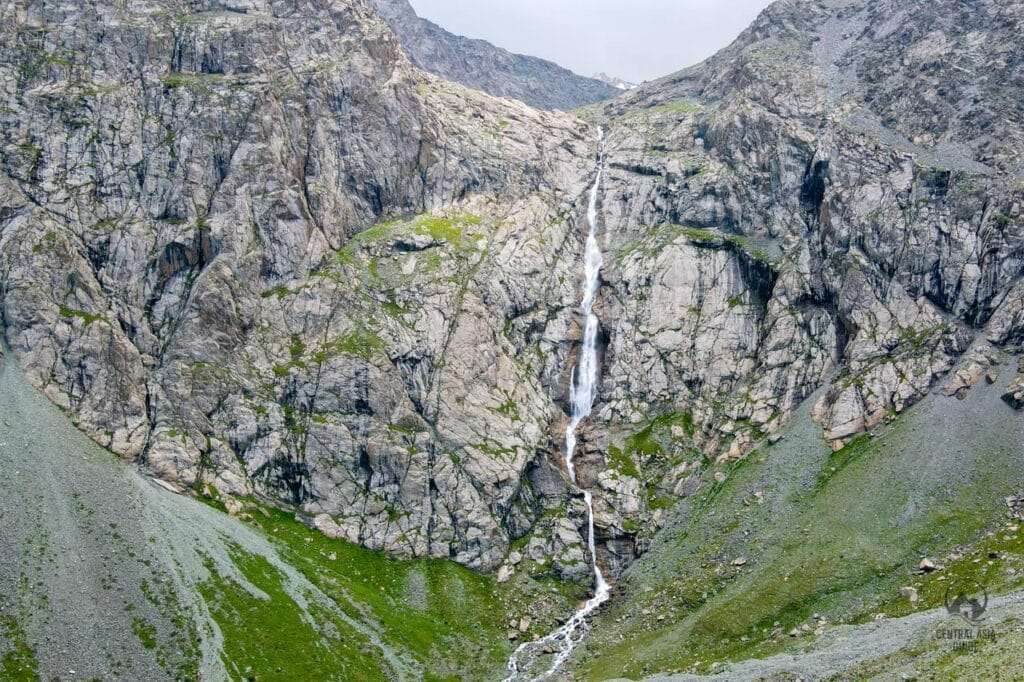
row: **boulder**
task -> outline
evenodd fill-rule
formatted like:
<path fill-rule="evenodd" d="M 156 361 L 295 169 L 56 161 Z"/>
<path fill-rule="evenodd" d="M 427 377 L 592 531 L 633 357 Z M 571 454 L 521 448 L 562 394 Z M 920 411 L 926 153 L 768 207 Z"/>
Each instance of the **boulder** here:
<path fill-rule="evenodd" d="M 1013 380 L 1002 395 L 1002 400 L 1012 407 L 1017 410 L 1024 410 L 1024 375 L 1020 375 Z"/>

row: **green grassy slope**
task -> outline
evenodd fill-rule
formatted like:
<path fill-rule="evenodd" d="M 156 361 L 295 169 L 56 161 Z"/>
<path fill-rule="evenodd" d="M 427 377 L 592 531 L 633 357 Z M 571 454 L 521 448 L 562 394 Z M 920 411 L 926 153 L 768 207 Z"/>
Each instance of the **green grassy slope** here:
<path fill-rule="evenodd" d="M 998 528 L 1006 513 L 1004 498 L 1024 488 L 1024 420 L 999 400 L 999 389 L 1013 375 L 1008 369 L 997 386 L 978 386 L 962 401 L 933 395 L 874 438 L 862 438 L 838 453 L 829 453 L 808 415 L 811 400 L 792 421 L 781 444 L 766 446 L 732 468 L 721 485 L 708 478 L 702 488 L 675 510 L 676 515 L 648 553 L 629 571 L 614 605 L 603 613 L 595 631 L 577 660 L 578 672 L 588 679 L 639 678 L 652 673 L 675 671 L 706 672 L 717 662 L 757 658 L 801 646 L 813 633 L 790 638 L 787 633 L 823 615 L 829 623 L 866 621 L 879 612 L 894 616 L 941 605 L 945 591 L 939 578 L 957 574 L 978 577 L 996 592 L 1024 583 L 1021 561 L 1024 548 L 1015 534 L 984 537 L 985 530 Z M 913 573 L 925 555 L 949 564 L 945 571 L 921 577 Z M 903 586 L 916 586 L 921 599 L 914 603 L 899 595 Z M 944 557 L 960 545 L 965 558 L 947 562 Z M 988 551 L 998 552 L 999 559 L 988 560 Z"/>
<path fill-rule="evenodd" d="M 282 575 L 261 557 L 232 547 L 232 559 L 246 580 L 269 596 L 269 601 L 246 591 L 240 583 L 213 570 L 201 590 L 225 636 L 225 659 L 238 673 L 255 674 L 258 680 L 291 679 L 294 670 L 287 661 L 303 661 L 302 669 L 314 679 L 388 679 L 389 667 L 360 636 L 332 611 L 335 605 L 354 618 L 371 625 L 381 640 L 407 660 L 406 672 L 413 677 L 434 680 L 492 679 L 500 676 L 512 646 L 509 641 L 510 624 L 530 615 L 531 626 L 524 636 L 535 636 L 554 626 L 553 615 L 572 609 L 565 595 L 577 589 L 542 584 L 522 575 L 504 584 L 444 560 L 399 561 L 385 555 L 327 537 L 299 522 L 292 514 L 251 501 L 241 517 L 271 540 L 283 561 L 303 575 L 328 600 L 328 608 L 316 606 L 316 597 L 304 595 L 313 608 L 300 603 L 282 587 Z M 301 622 L 304 611 L 314 617 L 314 624 Z M 537 618 L 539 610 L 548 613 L 547 618 Z"/>

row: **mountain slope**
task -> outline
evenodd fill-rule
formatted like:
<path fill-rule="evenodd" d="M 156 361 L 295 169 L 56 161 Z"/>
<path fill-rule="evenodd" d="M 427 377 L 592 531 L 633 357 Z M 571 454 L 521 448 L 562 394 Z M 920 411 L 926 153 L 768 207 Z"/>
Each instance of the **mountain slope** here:
<path fill-rule="evenodd" d="M 663 527 L 647 553 L 623 573 L 617 605 L 604 615 L 587 652 L 580 654 L 583 674 L 594 677 L 694 668 L 787 648 L 787 632 L 819 613 L 835 623 L 893 608 L 922 555 L 954 555 L 960 542 L 980 558 L 983 532 L 1005 533 L 1003 498 L 1021 489 L 1020 414 L 1006 404 L 1021 373 L 1024 244 L 1021 119 L 1021 29 L 1024 11 L 1017 3 L 921 3 L 876 2 L 776 2 L 734 44 L 707 62 L 632 91 L 587 115 L 608 127 L 609 179 L 604 206 L 612 265 L 602 320 L 610 321 L 601 407 L 589 435 L 594 468 L 616 468 L 616 487 L 648 492 L 648 519 Z M 1010 543 L 1008 563 L 994 571 L 1018 571 L 1020 548 Z M 862 434 L 891 428 L 895 433 L 870 442 Z M 1018 584 L 999 576 L 986 578 L 1004 590 Z M 661 509 L 679 496 L 685 501 L 669 513 Z M 942 603 L 933 582 L 926 601 Z M 984 393 L 985 406 L 975 413 L 976 392 Z M 621 531 L 599 518 L 614 539 Z"/>
<path fill-rule="evenodd" d="M 510 618 L 528 619 L 535 631 L 554 626 L 554 616 L 571 608 L 558 592 L 522 577 L 505 585 L 442 560 L 401 562 L 320 534 L 286 514 L 251 501 L 231 505 L 232 519 L 218 501 L 206 499 L 216 509 L 153 484 L 86 439 L 57 408 L 29 386 L 10 356 L 0 367 L 0 463 L 7 474 L 0 483 L 0 509 L 6 524 L 0 540 L 0 674 L 3 680 L 64 679 L 229 679 L 292 680 L 298 676 L 317 679 L 408 680 L 429 678 L 494 679 L 510 650 L 506 630 Z"/>
<path fill-rule="evenodd" d="M 816 671 L 814 659 L 804 661 L 798 656 L 819 642 L 833 641 L 833 627 L 872 621 L 878 613 L 895 618 L 942 606 L 947 585 L 962 576 L 981 581 L 993 596 L 1023 586 L 1024 548 L 1004 500 L 1024 490 L 1024 421 L 999 399 L 1017 369 L 1016 362 L 1001 366 L 995 384 L 973 388 L 962 401 L 937 391 L 871 438 L 862 438 L 837 453 L 831 454 L 810 418 L 810 404 L 805 405 L 782 431 L 783 441 L 758 449 L 745 460 L 727 469 L 723 482 L 710 480 L 674 510 L 650 550 L 627 571 L 614 605 L 603 613 L 581 657 L 585 679 L 632 678 L 671 671 L 720 672 L 722 663 L 787 653 L 797 657 L 780 663 L 777 670 L 824 680 L 887 655 L 878 648 L 848 649 L 828 675 Z M 895 652 L 933 642 L 940 627 L 958 627 L 948 622 L 920 625 Z M 930 576 L 915 570 L 924 556 L 944 567 Z M 921 601 L 909 602 L 899 589 L 914 585 Z M 940 641 L 929 657 L 948 653 Z"/>
<path fill-rule="evenodd" d="M 609 175 L 603 199 L 610 259 L 602 318 L 608 326 L 602 392 L 588 440 L 595 471 L 615 463 L 619 489 L 647 489 L 649 514 L 635 519 L 642 528 L 660 507 L 694 486 L 702 469 L 738 459 L 785 423 L 796 407 L 825 384 L 813 414 L 834 450 L 898 414 L 930 392 L 967 353 L 972 361 L 949 385 L 953 394 L 977 383 L 1002 351 L 1020 353 L 1024 258 L 1020 121 L 1021 103 L 1007 98 L 1007 85 L 1019 77 L 1020 49 L 1012 37 L 1023 21 L 1019 7 L 991 4 L 983 15 L 952 1 L 945 13 L 881 1 L 861 3 L 777 2 L 730 47 L 706 63 L 632 91 L 591 114 L 607 126 Z M 892 102 L 931 99 L 960 116 L 947 123 L 939 116 L 924 135 L 919 118 Z M 938 39 L 951 46 L 938 57 L 926 47 Z M 878 85 L 881 65 L 903 64 Z M 965 81 L 967 72 L 976 78 L 958 90 L 940 85 Z"/>
<path fill-rule="evenodd" d="M 609 105 L 609 163 L 620 171 L 606 197 L 609 223 L 619 220 L 627 226 L 614 234 L 609 248 L 623 251 L 654 240 L 697 243 L 697 253 L 734 263 L 742 280 L 720 288 L 719 303 L 738 295 L 742 305 L 705 310 L 694 343 L 707 334 L 708 315 L 722 319 L 731 346 L 710 351 L 711 366 L 724 374 L 728 391 L 745 384 L 729 420 L 750 419 L 752 427 L 769 426 L 815 388 L 830 368 L 839 362 L 854 386 L 839 387 L 823 400 L 820 416 L 830 440 L 837 445 L 922 395 L 987 324 L 990 343 L 1020 342 L 1020 277 L 1022 273 L 1021 175 L 1020 101 L 1007 99 L 1007 85 L 1019 77 L 1020 49 L 1011 38 L 1022 19 L 1018 8 L 993 5 L 989 16 L 975 15 L 956 2 L 939 14 L 919 6 L 912 15 L 900 4 L 799 2 L 774 4 L 735 44 L 703 65 L 631 92 Z M 610 319 L 630 315 L 636 276 L 650 277 L 627 256 Z M 635 355 L 630 334 L 621 334 L 625 368 L 610 360 L 608 374 L 636 372 L 646 384 L 646 364 L 657 360 L 650 354 Z M 940 116 L 923 132 L 921 117 L 893 103 L 927 100 L 958 114 L 949 124 Z M 697 363 L 698 376 L 669 376 L 671 386 L 718 383 Z M 720 245 L 732 236 L 741 247 L 738 260 L 724 257 Z M 964 45 L 939 57 L 928 49 L 936 41 Z M 905 63 L 882 83 L 878 65 Z M 687 351 L 671 341 L 661 349 L 686 359 Z M 716 234 L 674 234 L 675 224 Z M 757 282 L 749 276 L 754 260 L 765 267 Z M 795 341 L 801 348 L 788 360 L 786 346 Z M 825 42 L 839 46 L 836 54 L 823 54 Z M 898 38 L 881 32 L 903 26 Z M 663 270 L 678 261 L 662 256 Z M 749 355 L 754 365 L 743 368 L 741 359 Z"/>
<path fill-rule="evenodd" d="M 397 35 L 403 49 L 415 65 L 441 77 L 496 96 L 516 98 L 536 108 L 569 110 L 614 97 L 621 92 L 615 85 L 594 78 L 585 78 L 544 59 L 511 53 L 487 42 L 455 35 L 428 20 L 418 17 L 409 0 L 371 0 L 373 4 Z"/>
<path fill-rule="evenodd" d="M 845 619 L 886 603 L 917 552 L 947 552 L 995 523 L 999 497 L 1018 487 L 1024 330 L 1021 34 L 1024 12 L 1019 3 L 786 0 L 771 6 L 734 44 L 707 62 L 587 109 L 590 122 L 465 89 L 414 68 L 389 28 L 363 0 L 138 2 L 123 6 L 51 0 L 4 8 L 0 124 L 0 306 L 6 339 L 28 378 L 93 438 L 176 491 L 207 495 L 229 510 L 279 504 L 327 536 L 403 556 L 444 558 L 504 578 L 589 582 L 586 505 L 566 474 L 562 452 L 580 331 L 578 307 L 587 193 L 598 171 L 598 122 L 605 128 L 598 236 L 605 260 L 598 297 L 600 384 L 592 418 L 580 428 L 578 484 L 594 494 L 599 560 L 619 591 L 581 670 L 599 677 L 601 665 L 633 675 L 704 664 L 680 646 L 737 658 L 764 644 L 767 625 L 803 619 L 802 603 Z M 754 530 L 791 548 L 809 526 L 814 544 L 801 552 L 756 547 Z M 740 514 L 770 482 L 781 486 L 748 526 Z M 618 636 L 650 640 L 628 661 Z M 697 585 L 677 585 L 661 568 L 700 578 Z M 651 594 L 671 605 L 651 624 Z M 746 553 L 750 568 L 730 573 L 735 550 Z M 834 518 L 837 507 L 852 509 L 856 524 Z M 784 435 L 796 450 L 766 446 Z M 799 568 L 808 580 L 778 583 Z"/>

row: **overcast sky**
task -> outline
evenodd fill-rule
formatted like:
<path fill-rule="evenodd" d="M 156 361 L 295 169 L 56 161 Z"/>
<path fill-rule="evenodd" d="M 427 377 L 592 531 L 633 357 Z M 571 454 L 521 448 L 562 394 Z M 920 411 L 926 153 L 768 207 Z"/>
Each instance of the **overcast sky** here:
<path fill-rule="evenodd" d="M 702 60 L 730 43 L 771 0 L 410 0 L 418 13 L 455 33 L 486 40 L 512 51 L 547 58 L 586 76 L 601 72 L 636 82 L 663 76 Z"/>

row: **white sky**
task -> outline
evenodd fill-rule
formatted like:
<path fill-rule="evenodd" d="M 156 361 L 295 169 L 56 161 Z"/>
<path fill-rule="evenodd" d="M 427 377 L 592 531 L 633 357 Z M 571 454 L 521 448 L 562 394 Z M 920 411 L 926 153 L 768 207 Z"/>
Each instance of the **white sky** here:
<path fill-rule="evenodd" d="M 771 0 L 410 0 L 418 13 L 454 33 L 484 39 L 509 50 L 552 60 L 583 75 L 589 76 L 601 71 L 636 82 L 663 76 L 700 61 L 729 44 Z"/>

